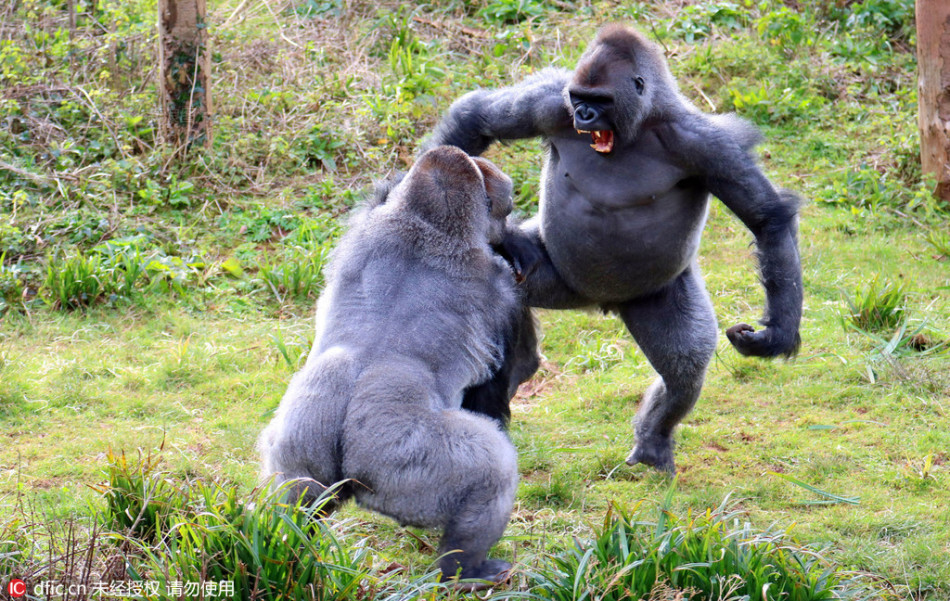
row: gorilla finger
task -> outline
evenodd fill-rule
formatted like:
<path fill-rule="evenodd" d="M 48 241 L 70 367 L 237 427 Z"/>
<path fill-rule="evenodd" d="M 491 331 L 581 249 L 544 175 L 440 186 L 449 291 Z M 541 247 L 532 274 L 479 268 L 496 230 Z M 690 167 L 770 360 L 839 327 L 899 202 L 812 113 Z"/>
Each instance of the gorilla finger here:
<path fill-rule="evenodd" d="M 512 267 L 516 275 L 516 279 L 520 282 L 526 278 L 539 266 L 543 259 L 543 255 L 539 248 L 534 244 L 520 237 L 508 236 L 504 241 L 499 249 L 499 253 Z"/>
<path fill-rule="evenodd" d="M 800 335 L 788 336 L 783 335 L 782 331 L 774 327 L 769 327 L 757 332 L 751 325 L 740 323 L 728 329 L 726 333 L 730 342 L 739 353 L 745 356 L 752 356 L 769 358 L 781 355 L 790 357 L 796 354 L 800 343 Z"/>

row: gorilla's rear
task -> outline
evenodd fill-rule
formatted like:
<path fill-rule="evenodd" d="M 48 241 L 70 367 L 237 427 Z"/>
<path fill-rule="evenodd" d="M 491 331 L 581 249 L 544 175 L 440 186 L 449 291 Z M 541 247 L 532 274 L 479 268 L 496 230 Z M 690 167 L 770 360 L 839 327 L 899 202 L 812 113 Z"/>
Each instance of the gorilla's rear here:
<path fill-rule="evenodd" d="M 337 493 L 336 503 L 353 496 L 360 504 L 409 525 L 444 528 L 441 567 L 444 575 L 498 581 L 511 566 L 505 562 L 485 559 L 487 551 L 501 536 L 509 518 L 518 478 L 515 450 L 495 421 L 461 409 L 463 390 L 486 380 L 498 363 L 520 309 L 511 269 L 489 248 L 489 232 L 501 202 L 510 210 L 510 181 L 498 169 L 476 163 L 457 148 L 439 147 L 425 154 L 384 200 L 355 217 L 335 252 L 327 276 L 327 286 L 318 303 L 316 339 L 305 368 L 295 375 L 273 421 L 260 436 L 264 475 L 279 484 L 294 479 L 292 494 L 314 498 L 335 482 L 349 480 Z"/>

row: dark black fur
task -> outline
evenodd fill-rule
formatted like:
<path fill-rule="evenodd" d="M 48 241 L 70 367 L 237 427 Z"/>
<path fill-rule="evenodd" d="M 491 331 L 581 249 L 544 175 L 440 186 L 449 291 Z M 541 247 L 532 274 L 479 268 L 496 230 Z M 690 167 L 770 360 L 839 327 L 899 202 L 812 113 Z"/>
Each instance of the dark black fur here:
<path fill-rule="evenodd" d="M 740 354 L 765 357 L 790 356 L 798 350 L 803 297 L 801 269 L 797 245 L 798 197 L 773 186 L 760 169 L 751 151 L 762 138 L 754 126 L 734 115 L 704 115 L 680 94 L 660 50 L 635 30 L 615 25 L 603 28 L 572 72 L 549 68 L 509 88 L 473 91 L 454 102 L 426 144 L 455 144 L 473 155 L 483 152 L 493 141 L 535 137 L 545 139 L 547 152 L 538 217 L 508 231 L 502 246 L 520 267 L 527 306 L 561 309 L 597 306 L 618 313 L 660 376 L 645 394 L 636 419 L 637 443 L 628 460 L 674 471 L 672 432 L 698 399 L 708 363 L 716 350 L 718 325 L 696 261 L 710 194 L 719 198 L 753 234 L 767 301 L 761 330 L 740 323 L 726 331 L 730 341 Z M 479 406 L 501 420 L 509 416 L 501 400 L 480 400 Z M 501 385 L 484 392 L 501 394 Z"/>

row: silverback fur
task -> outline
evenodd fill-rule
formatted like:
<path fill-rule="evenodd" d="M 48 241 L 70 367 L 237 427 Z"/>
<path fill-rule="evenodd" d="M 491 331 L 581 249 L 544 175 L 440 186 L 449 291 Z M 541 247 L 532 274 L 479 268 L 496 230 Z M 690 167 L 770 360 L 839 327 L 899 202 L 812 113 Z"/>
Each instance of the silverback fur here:
<path fill-rule="evenodd" d="M 486 379 L 500 362 L 505 335 L 521 308 L 510 267 L 489 248 L 489 237 L 511 210 L 511 181 L 488 161 L 476 162 L 454 147 L 438 147 L 424 154 L 401 180 L 377 193 L 377 198 L 354 216 L 333 255 L 327 273 L 327 285 L 317 304 L 316 338 L 304 368 L 293 377 L 274 418 L 259 438 L 263 475 L 279 486 L 289 482 L 290 494 L 312 501 L 334 483 L 345 480 L 328 509 L 352 497 L 362 506 L 394 518 L 402 524 L 443 529 L 441 568 L 445 576 L 497 580 L 511 565 L 486 558 L 487 551 L 501 536 L 509 518 L 517 484 L 516 451 L 495 420 L 461 409 L 463 390 Z"/>

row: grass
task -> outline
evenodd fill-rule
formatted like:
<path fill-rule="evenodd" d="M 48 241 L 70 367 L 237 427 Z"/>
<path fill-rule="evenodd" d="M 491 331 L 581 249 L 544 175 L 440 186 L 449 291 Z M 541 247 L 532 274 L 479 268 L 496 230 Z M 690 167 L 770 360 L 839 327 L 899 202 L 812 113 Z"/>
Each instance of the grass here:
<path fill-rule="evenodd" d="M 826 564 L 819 552 L 800 545 L 785 532 L 754 531 L 741 511 L 731 511 L 729 499 L 699 515 L 677 515 L 662 506 L 652 515 L 641 507 L 632 513 L 614 506 L 609 509 L 603 526 L 596 531 L 592 541 L 581 543 L 553 558 L 535 577 L 540 598 L 560 600 L 594 599 L 613 600 L 654 597 L 660 590 L 664 595 L 677 594 L 682 598 L 725 599 L 760 601 L 778 598 L 793 601 L 852 598 L 872 598 L 876 591 L 858 578 L 848 578 Z"/>
<path fill-rule="evenodd" d="M 878 331 L 883 330 L 893 330 L 905 318 L 905 311 L 904 306 L 906 294 L 905 285 L 901 283 L 887 282 L 881 283 L 877 274 L 870 279 L 867 286 L 844 298 L 849 311 L 846 317 L 846 322 L 860 330 Z"/>
<path fill-rule="evenodd" d="M 759 150 L 767 174 L 813 201 L 803 209 L 800 242 L 806 292 L 801 354 L 792 361 L 765 362 L 737 356 L 723 337 L 699 402 L 677 433 L 677 484 L 646 468 L 625 466 L 636 405 L 655 374 L 617 319 L 590 312 L 540 312 L 545 363 L 513 403 L 512 438 L 518 450 L 521 482 L 513 520 L 493 553 L 517 564 L 512 584 L 494 598 L 605 599 L 626 594 L 656 600 L 757 598 L 766 583 L 773 599 L 783 578 L 800 578 L 792 596 L 939 601 L 950 597 L 950 354 L 950 288 L 945 235 L 949 207 L 929 195 L 933 182 L 919 172 L 911 1 L 869 0 L 844 6 L 807 1 L 792 10 L 777 3 L 647 3 L 461 0 L 406 7 L 393 2 L 296 1 L 282 6 L 225 1 L 209 7 L 214 49 L 215 142 L 178 163 L 156 137 L 153 3 L 77 3 L 77 26 L 71 30 L 65 4 L 35 0 L 1 8 L 0 91 L 0 511 L 0 587 L 11 574 L 54 583 L 188 579 L 200 565 L 237 584 L 245 596 L 315 598 L 305 581 L 327 582 L 324 594 L 383 599 L 457 598 L 433 579 L 437 533 L 407 529 L 351 506 L 323 525 L 275 505 L 259 487 L 255 441 L 309 347 L 322 265 L 349 211 L 371 180 L 408 165 L 422 136 L 452 99 L 466 90 L 514 80 L 549 64 L 571 67 L 600 22 L 629 19 L 663 43 L 684 94 L 705 110 L 736 110 L 761 126 L 768 140 Z M 759 316 L 763 298 L 746 229 L 714 201 L 699 260 L 722 327 Z M 540 146 L 529 140 L 492 149 L 489 156 L 513 177 L 519 211 L 536 211 Z M 266 550 L 269 593 L 251 583 L 254 550 Z"/>

